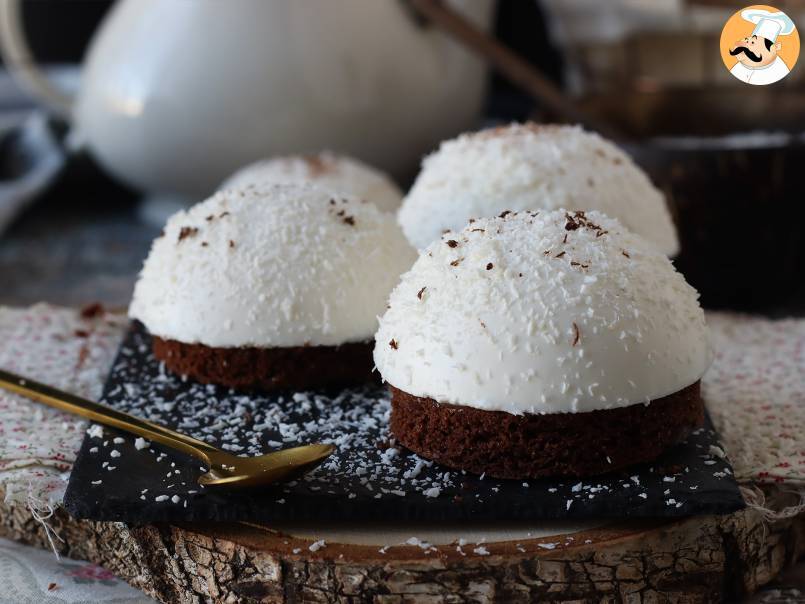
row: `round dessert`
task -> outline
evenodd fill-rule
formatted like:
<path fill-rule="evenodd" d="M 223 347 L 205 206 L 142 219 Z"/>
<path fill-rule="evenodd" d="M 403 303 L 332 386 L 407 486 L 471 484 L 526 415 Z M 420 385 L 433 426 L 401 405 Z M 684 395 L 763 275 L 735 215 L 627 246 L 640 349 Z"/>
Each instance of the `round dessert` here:
<path fill-rule="evenodd" d="M 223 190 L 186 211 L 180 211 L 169 219 L 161 236 L 155 240 L 135 288 L 128 314 L 142 323 L 153 337 L 154 354 L 172 371 L 205 382 L 238 388 L 277 389 L 302 389 L 359 383 L 372 379 L 372 338 L 392 287 L 417 256 L 392 218 L 368 202 L 329 194 L 309 185 L 267 185 Z"/>
<path fill-rule="evenodd" d="M 402 202 L 403 194 L 389 176 L 370 166 L 356 159 L 324 151 L 318 154 L 303 156 L 288 156 L 265 159 L 246 166 L 237 171 L 221 185 L 221 189 L 257 184 L 311 184 L 336 194 L 346 194 L 372 202 L 381 210 L 387 212 L 396 211 Z"/>
<path fill-rule="evenodd" d="M 624 152 L 612 143 L 577 126 L 541 125 L 526 122 L 463 135 L 442 143 L 440 149 L 425 159 L 420 173 L 399 211 L 398 219 L 409 241 L 420 250 L 446 230 L 458 230 L 464 227 L 470 218 L 492 217 L 506 210 L 516 211 L 567 208 L 600 211 L 621 221 L 624 226 L 647 239 L 662 253 L 672 257 L 679 252 L 677 233 L 662 194 Z"/>
<path fill-rule="evenodd" d="M 552 475 L 594 475 L 652 459 L 704 421 L 699 382 L 711 360 L 708 332 L 698 296 L 668 260 L 649 243 L 598 211 L 503 212 L 496 218 L 475 220 L 458 233 L 448 232 L 425 249 L 394 290 L 376 336 L 373 360 L 392 393 L 391 432 L 402 445 L 427 458 L 458 469 L 504 478 L 529 478 Z"/>

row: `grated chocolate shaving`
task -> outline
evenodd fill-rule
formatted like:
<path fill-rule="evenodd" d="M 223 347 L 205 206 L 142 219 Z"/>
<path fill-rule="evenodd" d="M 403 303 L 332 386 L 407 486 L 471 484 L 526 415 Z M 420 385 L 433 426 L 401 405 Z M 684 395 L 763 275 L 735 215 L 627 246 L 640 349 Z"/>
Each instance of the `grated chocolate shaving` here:
<path fill-rule="evenodd" d="M 567 231 L 573 231 L 582 228 L 587 229 L 596 233 L 596 237 L 598 237 L 608 233 L 608 231 L 604 230 L 598 225 L 588 219 L 584 211 L 577 211 L 572 213 L 566 212 L 565 216 L 566 220 L 565 229 Z"/>
<path fill-rule="evenodd" d="M 303 161 L 307 164 L 309 174 L 312 178 L 326 173 L 331 170 L 333 166 L 325 158 L 320 155 L 308 155 L 302 157 Z"/>
<path fill-rule="evenodd" d="M 186 238 L 194 236 L 197 234 L 199 229 L 195 227 L 181 227 L 178 237 L 177 242 L 180 242 Z"/>
<path fill-rule="evenodd" d="M 580 340 L 580 331 L 578 326 L 575 321 L 572 324 L 574 331 L 574 337 L 571 346 L 575 347 L 578 343 Z"/>

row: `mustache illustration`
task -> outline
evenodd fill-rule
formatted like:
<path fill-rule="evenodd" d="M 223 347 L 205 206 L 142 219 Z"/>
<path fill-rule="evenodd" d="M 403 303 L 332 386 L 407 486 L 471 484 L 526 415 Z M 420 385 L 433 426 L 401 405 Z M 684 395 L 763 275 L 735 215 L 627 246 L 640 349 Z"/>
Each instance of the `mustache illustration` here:
<path fill-rule="evenodd" d="M 745 46 L 740 46 L 728 52 L 730 55 L 734 56 L 744 53 L 751 61 L 755 62 L 759 62 L 763 59 L 761 56 L 754 53 Z"/>

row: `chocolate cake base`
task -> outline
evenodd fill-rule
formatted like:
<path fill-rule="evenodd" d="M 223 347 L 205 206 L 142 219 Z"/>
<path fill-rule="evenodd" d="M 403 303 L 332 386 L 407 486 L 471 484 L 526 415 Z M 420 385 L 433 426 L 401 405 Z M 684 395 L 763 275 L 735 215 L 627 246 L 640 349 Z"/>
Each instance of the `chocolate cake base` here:
<path fill-rule="evenodd" d="M 498 411 L 487 411 L 464 406 L 441 404 L 432 399 L 417 397 L 392 387 L 391 431 L 401 444 L 423 457 L 452 468 L 499 478 L 523 479 L 550 476 L 589 476 L 605 473 L 638 463 L 650 461 L 704 422 L 704 408 L 698 381 L 676 393 L 653 401 L 649 405 L 637 404 L 621 408 L 588 412 L 540 415 L 515 415 Z"/>
<path fill-rule="evenodd" d="M 199 382 L 220 385 L 238 389 L 270 391 L 279 390 L 303 390 L 356 385 L 379 380 L 373 372 L 373 342 L 348 343 L 338 346 L 311 346 L 266 348 L 246 347 L 218 348 L 153 337 L 153 353 L 172 372 L 189 377 Z"/>

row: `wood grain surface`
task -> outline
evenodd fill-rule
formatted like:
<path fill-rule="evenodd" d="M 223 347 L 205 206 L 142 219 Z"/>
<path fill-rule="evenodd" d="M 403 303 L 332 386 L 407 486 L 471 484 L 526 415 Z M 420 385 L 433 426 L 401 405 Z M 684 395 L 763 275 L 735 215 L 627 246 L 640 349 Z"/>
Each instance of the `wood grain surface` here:
<path fill-rule="evenodd" d="M 353 527 L 362 544 L 328 542 L 318 549 L 303 528 L 286 533 L 266 526 L 242 524 L 190 525 L 167 524 L 138 526 L 73 520 L 61 509 L 48 521 L 61 539 L 54 540 L 60 554 L 99 563 L 160 601 L 173 603 L 218 602 L 528 602 L 552 600 L 582 602 L 673 602 L 688 603 L 732 601 L 763 586 L 805 552 L 805 515 L 766 523 L 758 512 L 748 509 L 724 517 L 707 516 L 667 522 L 629 522 L 552 536 L 460 546 L 455 543 L 429 546 L 389 544 L 382 527 Z M 0 535 L 44 548 L 50 547 L 44 528 L 26 509 L 0 505 Z M 793 503 L 792 496 L 771 487 L 766 500 L 776 506 Z M 412 526 L 411 532 L 427 542 L 427 530 Z M 539 544 L 555 544 L 549 550 Z"/>

